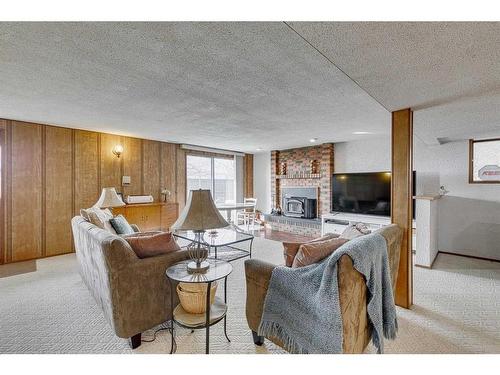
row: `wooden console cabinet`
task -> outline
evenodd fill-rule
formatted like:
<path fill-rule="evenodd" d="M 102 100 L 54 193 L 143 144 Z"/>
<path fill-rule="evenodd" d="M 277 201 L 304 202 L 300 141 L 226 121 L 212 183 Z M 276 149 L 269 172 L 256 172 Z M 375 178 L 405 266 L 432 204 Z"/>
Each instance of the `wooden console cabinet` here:
<path fill-rule="evenodd" d="M 146 203 L 144 204 L 131 204 L 121 207 L 113 208 L 113 214 L 116 215 L 121 214 L 126 218 L 129 223 L 137 225 L 141 231 L 161 230 L 168 231 L 171 225 L 177 220 L 178 214 L 178 203 Z"/>

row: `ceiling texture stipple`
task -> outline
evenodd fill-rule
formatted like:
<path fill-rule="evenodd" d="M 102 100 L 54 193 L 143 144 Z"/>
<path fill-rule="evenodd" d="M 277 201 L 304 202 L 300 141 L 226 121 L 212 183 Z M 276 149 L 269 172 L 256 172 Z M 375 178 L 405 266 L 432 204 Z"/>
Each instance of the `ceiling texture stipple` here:
<path fill-rule="evenodd" d="M 437 143 L 437 138 L 459 139 L 497 130 L 500 118 L 500 31 L 497 23 L 408 24 L 404 23 L 202 23 L 184 22 L 162 23 L 0 23 L 0 117 L 94 130 L 154 139 L 248 152 L 306 146 L 311 138 L 318 138 L 318 143 L 347 141 L 390 134 L 390 110 L 414 107 L 416 133 L 427 143 Z M 354 135 L 357 130 L 370 135 Z"/>
<path fill-rule="evenodd" d="M 343 23 L 290 23 L 291 27 L 323 53 L 382 105 L 390 111 L 406 108 L 414 109 L 414 132 L 428 144 L 438 144 L 437 138 L 446 137 L 453 140 L 465 139 L 492 133 L 500 136 L 500 53 L 500 22 L 361 22 Z"/>

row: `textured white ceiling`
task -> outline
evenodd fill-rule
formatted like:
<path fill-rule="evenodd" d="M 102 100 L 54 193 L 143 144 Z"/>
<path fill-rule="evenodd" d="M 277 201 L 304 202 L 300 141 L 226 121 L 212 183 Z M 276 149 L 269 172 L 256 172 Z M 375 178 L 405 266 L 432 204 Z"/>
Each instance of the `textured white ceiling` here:
<path fill-rule="evenodd" d="M 457 22 L 411 23 L 398 22 L 392 23 L 290 23 L 291 27 L 312 44 L 386 108 L 391 111 L 409 107 L 414 109 L 415 133 L 427 143 L 436 143 L 436 138 L 464 139 L 489 133 L 500 133 L 500 23 L 461 23 Z"/>
<path fill-rule="evenodd" d="M 275 149 L 306 145 L 310 138 L 318 138 L 318 142 L 335 142 L 356 139 L 355 131 L 367 131 L 377 135 L 390 133 L 390 111 L 410 107 L 414 109 L 415 133 L 428 144 L 437 143 L 437 138 L 462 139 L 500 132 L 500 23 L 289 23 L 207 23 L 178 23 L 0 23 L 0 117 L 105 131 L 120 134 L 251 152 L 258 148 Z"/>
<path fill-rule="evenodd" d="M 278 23 L 0 23 L 0 117 L 105 131 L 134 136 L 252 152 L 258 148 L 275 149 L 305 145 L 311 137 L 318 138 L 318 142 L 343 141 L 357 138 L 353 131 L 368 131 L 377 134 L 389 134 L 390 114 L 381 106 L 285 24 Z"/>

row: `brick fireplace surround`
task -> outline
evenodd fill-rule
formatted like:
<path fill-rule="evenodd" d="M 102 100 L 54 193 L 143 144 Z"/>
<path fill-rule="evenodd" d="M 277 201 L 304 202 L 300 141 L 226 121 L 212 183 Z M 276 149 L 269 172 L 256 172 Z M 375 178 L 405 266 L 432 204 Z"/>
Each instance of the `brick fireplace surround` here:
<path fill-rule="evenodd" d="M 322 214 L 326 214 L 330 212 L 331 192 L 331 180 L 333 171 L 334 153 L 334 145 L 330 143 L 320 144 L 322 145 L 284 150 L 275 150 L 271 152 L 271 200 L 273 207 L 281 206 L 281 187 L 314 187 L 319 188 L 317 219 L 300 219 L 278 216 L 266 215 L 266 222 L 275 230 L 289 232 L 307 236 L 316 236 L 320 235 L 321 229 L 320 218 Z M 311 161 L 316 160 L 318 165 L 319 169 L 317 174 L 312 174 L 311 167 Z M 286 175 L 280 175 L 280 166 L 282 162 L 286 163 Z"/>

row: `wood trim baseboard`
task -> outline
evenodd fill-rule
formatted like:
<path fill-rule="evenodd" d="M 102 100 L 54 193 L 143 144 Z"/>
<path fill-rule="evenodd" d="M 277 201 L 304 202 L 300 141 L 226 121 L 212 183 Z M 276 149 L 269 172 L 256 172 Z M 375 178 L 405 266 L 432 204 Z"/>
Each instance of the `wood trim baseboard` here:
<path fill-rule="evenodd" d="M 450 252 L 444 251 L 438 251 L 438 255 L 441 254 L 452 255 L 457 256 L 474 259 L 489 261 L 493 262 L 500 263 L 500 260 L 482 257 L 475 256 L 464 254 Z"/>
<path fill-rule="evenodd" d="M 4 264 L 0 266 L 0 278 L 3 278 L 23 274 L 37 271 L 37 266 L 35 258 L 32 260 L 21 261 Z"/>
<path fill-rule="evenodd" d="M 417 267 L 428 269 L 432 269 L 435 262 L 438 256 L 439 252 L 438 251 L 438 255 L 437 253 L 436 256 L 432 262 L 430 266 L 421 265 L 417 264 L 413 264 Z"/>

